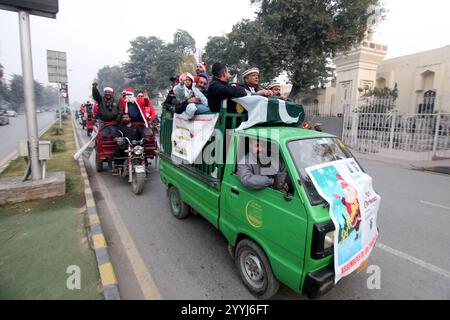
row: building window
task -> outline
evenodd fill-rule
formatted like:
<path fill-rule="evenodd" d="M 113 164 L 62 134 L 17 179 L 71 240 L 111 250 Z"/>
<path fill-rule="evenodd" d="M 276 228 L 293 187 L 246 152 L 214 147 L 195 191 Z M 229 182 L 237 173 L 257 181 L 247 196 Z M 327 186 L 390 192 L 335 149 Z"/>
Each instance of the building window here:
<path fill-rule="evenodd" d="M 436 92 L 431 90 L 424 93 L 423 100 L 421 104 L 419 104 L 419 114 L 433 114 L 434 112 L 436 96 Z"/>

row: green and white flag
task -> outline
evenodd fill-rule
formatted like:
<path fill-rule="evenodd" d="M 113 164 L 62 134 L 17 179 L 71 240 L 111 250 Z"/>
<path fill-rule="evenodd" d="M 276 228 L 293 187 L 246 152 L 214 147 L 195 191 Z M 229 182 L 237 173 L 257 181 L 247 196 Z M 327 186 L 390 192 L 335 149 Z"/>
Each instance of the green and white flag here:
<path fill-rule="evenodd" d="M 233 98 L 232 100 L 241 105 L 248 111 L 248 120 L 242 123 L 239 128 L 235 129 L 238 131 L 250 128 L 258 124 L 264 123 L 275 124 L 279 123 L 290 124 L 296 124 L 301 125 L 305 119 L 305 115 L 303 107 L 291 101 L 286 101 L 276 98 L 268 98 L 257 95 L 251 95 L 240 98 Z"/>

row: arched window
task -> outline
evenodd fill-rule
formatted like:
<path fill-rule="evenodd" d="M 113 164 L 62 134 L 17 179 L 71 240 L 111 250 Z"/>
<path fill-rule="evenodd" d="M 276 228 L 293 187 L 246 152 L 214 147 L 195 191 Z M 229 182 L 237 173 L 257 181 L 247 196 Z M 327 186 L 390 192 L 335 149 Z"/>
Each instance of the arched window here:
<path fill-rule="evenodd" d="M 419 106 L 419 114 L 430 114 L 434 113 L 435 102 L 436 98 L 436 92 L 432 90 L 430 90 L 425 92 L 423 97 L 423 101 Z"/>

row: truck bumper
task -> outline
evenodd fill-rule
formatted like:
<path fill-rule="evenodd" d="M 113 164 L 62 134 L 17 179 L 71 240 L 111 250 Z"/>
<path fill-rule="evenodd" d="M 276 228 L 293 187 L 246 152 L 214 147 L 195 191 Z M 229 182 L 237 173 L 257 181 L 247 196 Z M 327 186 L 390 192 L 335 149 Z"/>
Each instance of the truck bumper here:
<path fill-rule="evenodd" d="M 332 264 L 322 269 L 312 273 L 309 273 L 306 277 L 303 292 L 309 299 L 316 299 L 325 294 L 335 287 L 335 278 L 334 265 Z"/>

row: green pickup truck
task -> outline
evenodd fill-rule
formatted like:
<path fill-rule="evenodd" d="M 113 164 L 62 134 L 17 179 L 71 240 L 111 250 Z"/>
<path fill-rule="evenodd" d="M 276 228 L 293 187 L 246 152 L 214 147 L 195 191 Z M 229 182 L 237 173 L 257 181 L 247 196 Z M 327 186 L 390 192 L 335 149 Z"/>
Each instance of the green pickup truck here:
<path fill-rule="evenodd" d="M 261 299 L 266 299 L 275 295 L 282 283 L 296 292 L 304 294 L 310 298 L 317 298 L 332 289 L 335 284 L 334 263 L 334 232 L 335 228 L 330 216 L 328 203 L 319 195 L 305 170 L 308 167 L 339 159 L 352 158 L 351 154 L 339 140 L 332 135 L 285 125 L 267 126 L 263 125 L 240 131 L 232 130 L 231 134 L 225 134 L 225 127 L 236 128 L 240 121 L 246 120 L 244 115 L 227 113 L 224 101 L 216 129 L 222 134 L 212 136 L 208 144 L 218 144 L 218 136 L 232 138 L 227 147 L 220 143 L 219 151 L 224 150 L 225 163 L 207 164 L 203 163 L 190 165 L 174 161 L 171 155 L 172 146 L 171 142 L 173 114 L 163 112 L 161 132 L 160 175 L 163 182 L 167 187 L 169 202 L 172 213 L 177 219 L 183 219 L 193 212 L 199 214 L 222 232 L 229 244 L 229 250 L 235 260 L 236 266 L 244 284 L 252 294 Z M 279 150 L 280 158 L 287 170 L 290 187 L 277 189 L 269 187 L 259 190 L 252 190 L 243 186 L 237 175 L 238 159 L 245 154 L 245 144 L 250 139 L 258 139 Z M 329 149 L 334 151 L 326 157 L 317 150 L 319 143 L 328 145 Z M 214 152 L 213 157 L 219 157 L 221 152 Z"/>

